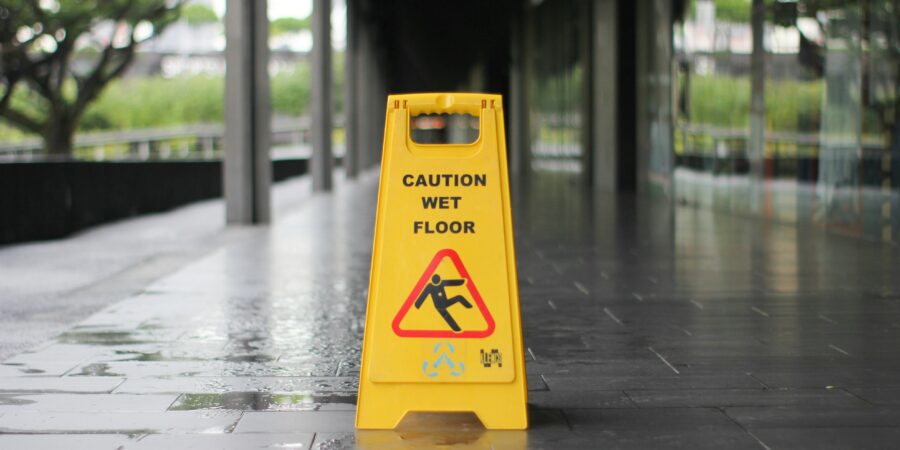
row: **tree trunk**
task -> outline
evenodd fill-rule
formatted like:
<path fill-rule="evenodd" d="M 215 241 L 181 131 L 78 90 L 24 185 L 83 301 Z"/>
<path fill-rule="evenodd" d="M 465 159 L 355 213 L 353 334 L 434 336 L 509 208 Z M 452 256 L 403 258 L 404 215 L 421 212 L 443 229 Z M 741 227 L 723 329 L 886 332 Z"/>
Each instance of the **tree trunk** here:
<path fill-rule="evenodd" d="M 46 153 L 48 158 L 56 160 L 64 160 L 71 159 L 72 155 L 75 128 L 70 120 L 55 118 L 51 118 L 47 123 L 42 136 L 45 146 Z"/>

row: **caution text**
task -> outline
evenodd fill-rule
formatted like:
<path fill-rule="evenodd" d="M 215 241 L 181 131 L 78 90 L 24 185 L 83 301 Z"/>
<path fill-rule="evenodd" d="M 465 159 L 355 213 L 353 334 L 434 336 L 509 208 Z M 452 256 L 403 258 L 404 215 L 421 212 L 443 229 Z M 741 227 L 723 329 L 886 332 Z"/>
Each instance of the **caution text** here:
<path fill-rule="evenodd" d="M 424 209 L 459 209 L 459 203 L 462 198 L 461 196 L 438 196 L 436 197 L 422 197 L 422 204 Z"/>

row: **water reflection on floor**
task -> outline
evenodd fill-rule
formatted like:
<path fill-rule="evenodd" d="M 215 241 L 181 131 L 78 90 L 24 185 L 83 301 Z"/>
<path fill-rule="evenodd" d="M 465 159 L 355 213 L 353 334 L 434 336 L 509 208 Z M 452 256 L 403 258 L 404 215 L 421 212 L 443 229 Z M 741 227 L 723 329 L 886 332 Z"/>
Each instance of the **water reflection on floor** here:
<path fill-rule="evenodd" d="M 527 359 L 531 428 L 528 432 L 485 431 L 471 415 L 417 414 L 395 431 L 356 431 L 353 426 L 370 257 L 376 178 L 370 174 L 357 183 L 342 183 L 332 195 L 315 195 L 270 227 L 247 227 L 213 252 L 84 321 L 53 341 L 0 363 L 0 448 L 223 448 L 597 448 L 720 447 L 733 448 L 868 446 L 900 440 L 900 281 L 898 248 L 826 235 L 821 230 L 782 226 L 626 196 L 588 196 L 569 175 L 543 175 L 514 190 L 517 247 Z"/>

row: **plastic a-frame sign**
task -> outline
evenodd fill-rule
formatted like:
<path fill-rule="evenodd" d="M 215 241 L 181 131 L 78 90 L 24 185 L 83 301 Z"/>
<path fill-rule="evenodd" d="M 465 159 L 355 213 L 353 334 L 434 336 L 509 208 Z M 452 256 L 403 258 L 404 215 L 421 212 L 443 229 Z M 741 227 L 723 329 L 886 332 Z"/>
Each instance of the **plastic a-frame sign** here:
<path fill-rule="evenodd" d="M 527 429 L 527 392 L 511 218 L 501 96 L 488 94 L 434 93 L 389 96 L 388 101 L 372 263 L 360 378 L 356 426 L 363 429 L 394 429 L 409 412 L 474 412 L 487 429 Z M 466 114 L 479 117 L 480 137 L 471 144 L 419 144 L 410 139 L 410 118 L 425 114 Z"/>

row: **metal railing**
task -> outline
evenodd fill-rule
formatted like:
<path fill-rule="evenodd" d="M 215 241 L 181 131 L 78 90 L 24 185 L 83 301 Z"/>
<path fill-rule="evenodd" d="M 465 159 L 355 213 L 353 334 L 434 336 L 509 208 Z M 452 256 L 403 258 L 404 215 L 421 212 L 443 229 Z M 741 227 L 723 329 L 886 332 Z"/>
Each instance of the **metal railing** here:
<path fill-rule="evenodd" d="M 817 157 L 819 152 L 823 147 L 845 149 L 859 149 L 862 153 L 858 156 L 862 159 L 880 157 L 885 145 L 880 139 L 864 136 L 859 142 L 851 137 L 841 138 L 823 137 L 821 133 L 782 132 L 770 132 L 765 133 L 766 157 Z M 750 134 L 749 128 L 723 128 L 700 125 L 682 126 L 677 127 L 676 146 L 676 154 L 688 156 L 705 156 L 722 158 L 739 157 L 745 156 L 748 149 Z"/>
<path fill-rule="evenodd" d="M 221 158 L 224 133 L 224 124 L 194 124 L 185 126 L 82 133 L 75 136 L 72 159 L 83 161 L 139 161 L 185 159 L 199 159 L 212 160 Z M 274 117 L 272 123 L 272 134 L 273 158 L 300 157 L 308 156 L 310 152 L 310 136 L 311 120 L 308 116 L 298 117 Z M 54 159 L 47 156 L 41 138 L 29 138 L 14 142 L 0 142 L 0 162 L 50 161 Z M 335 117 L 335 128 L 343 127 L 343 117 Z M 335 145 L 336 152 L 340 152 L 343 146 Z"/>

